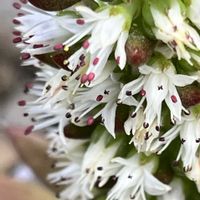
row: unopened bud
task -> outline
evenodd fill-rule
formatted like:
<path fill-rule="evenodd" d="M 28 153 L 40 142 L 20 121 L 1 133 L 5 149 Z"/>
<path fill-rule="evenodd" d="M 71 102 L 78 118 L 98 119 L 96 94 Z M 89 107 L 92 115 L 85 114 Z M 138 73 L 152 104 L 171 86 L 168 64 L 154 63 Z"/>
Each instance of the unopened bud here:
<path fill-rule="evenodd" d="M 183 106 L 187 108 L 193 106 L 194 106 L 200 103 L 200 88 L 196 86 L 192 85 L 184 87 L 178 89 L 179 94 L 182 102 Z"/>
<path fill-rule="evenodd" d="M 129 36 L 125 47 L 127 56 L 127 60 L 128 64 L 135 67 L 135 66 L 139 66 L 147 62 L 151 56 L 153 52 L 154 46 L 153 41 L 152 41 L 145 36 L 137 27 L 133 27 L 133 31 L 131 32 Z"/>

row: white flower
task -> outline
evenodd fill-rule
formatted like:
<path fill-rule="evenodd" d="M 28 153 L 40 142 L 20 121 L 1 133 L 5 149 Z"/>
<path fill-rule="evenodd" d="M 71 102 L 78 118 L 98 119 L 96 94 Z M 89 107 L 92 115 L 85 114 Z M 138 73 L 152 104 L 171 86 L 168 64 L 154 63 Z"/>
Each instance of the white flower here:
<path fill-rule="evenodd" d="M 62 150 L 64 150 L 64 156 L 60 157 L 59 153 L 57 159 L 62 159 L 62 161 L 57 162 L 55 165 L 56 168 L 60 168 L 60 170 L 49 175 L 48 178 L 50 182 L 59 185 L 63 185 L 66 187 L 59 195 L 61 199 L 65 200 L 79 200 L 77 199 L 84 200 L 93 199 L 95 195 L 93 189 L 96 185 L 100 187 L 104 186 L 111 177 L 114 176 L 118 169 L 115 164 L 111 163 L 112 158 L 115 156 L 119 148 L 122 143 L 122 140 L 115 141 L 114 143 L 107 146 L 111 138 L 105 130 L 99 127 L 94 134 L 91 142 L 87 150 L 84 150 L 82 146 L 76 146 L 72 152 L 68 151 L 68 146 L 63 146 Z M 69 139 L 69 143 L 75 144 L 75 141 Z M 98 135 L 101 134 L 101 136 Z"/>
<path fill-rule="evenodd" d="M 200 6 L 200 2 L 197 0 L 191 0 L 190 3 L 188 14 L 189 19 L 200 29 L 200 23 L 198 19 L 199 18 Z"/>
<path fill-rule="evenodd" d="M 196 183 L 199 193 L 200 191 L 200 157 L 198 156 L 196 156 L 193 162 L 191 171 L 187 172 L 186 174 L 188 178 Z"/>
<path fill-rule="evenodd" d="M 182 159 L 184 168 L 185 171 L 189 171 L 192 169 L 192 165 L 195 160 L 196 153 L 199 146 L 200 140 L 200 117 L 191 111 L 190 115 L 188 115 L 184 116 L 181 122 L 174 126 L 168 131 L 160 137 L 159 141 L 156 141 L 152 147 L 152 151 L 155 151 L 159 153 L 157 154 L 161 154 L 170 144 L 178 135 L 180 136 L 181 144 L 181 145 L 177 158 L 177 160 Z"/>
<path fill-rule="evenodd" d="M 142 75 L 137 79 L 131 82 L 126 84 L 122 89 L 119 95 L 119 102 L 123 102 L 122 103 L 132 96 L 139 93 L 142 97 L 142 98 L 136 109 L 132 115 L 132 117 L 136 113 L 146 99 L 147 104 L 143 114 L 145 114 L 144 127 L 147 128 L 153 124 L 156 119 L 156 126 L 161 127 L 161 118 L 162 104 L 164 100 L 170 110 L 172 123 L 177 119 L 181 121 L 181 114 L 182 110 L 185 110 L 182 104 L 176 88 L 176 86 L 182 87 L 192 83 L 196 78 L 196 77 L 184 75 L 176 74 L 175 69 L 172 63 L 167 61 L 163 61 L 163 63 L 155 62 L 152 67 L 146 65 L 140 66 L 139 70 Z"/>
<path fill-rule="evenodd" d="M 72 122 L 79 125 L 91 125 L 97 117 L 101 116 L 102 117 L 102 121 L 107 129 L 114 138 L 115 136 L 115 121 L 117 105 L 116 101 L 120 90 L 120 84 L 115 78 L 112 74 L 111 77 L 107 78 L 104 82 L 98 84 L 91 88 L 85 89 L 87 88 L 80 88 L 77 92 L 73 102 L 74 102 L 75 107 L 76 108 L 69 112 L 72 116 Z"/>
<path fill-rule="evenodd" d="M 115 55 L 116 60 L 121 69 L 125 68 L 126 60 L 125 46 L 133 15 L 132 6 L 124 4 L 113 6 L 106 6 L 103 10 L 95 12 L 89 8 L 84 6 L 74 6 L 71 10 L 81 15 L 81 17 L 77 17 L 69 14 L 63 16 L 59 16 L 55 13 L 45 12 L 38 9 L 28 4 L 28 5 L 21 7 L 22 11 L 29 12 L 22 16 L 16 18 L 14 19 L 21 24 L 15 28 L 22 33 L 22 37 L 15 38 L 14 40 L 22 50 L 22 58 L 25 60 L 31 57 L 29 55 L 36 55 L 63 49 L 66 51 L 85 36 L 90 35 L 90 37 L 84 42 L 82 47 L 65 62 L 71 70 L 75 70 L 78 64 L 77 61 L 81 54 L 85 56 L 87 60 L 86 63 L 88 67 L 85 74 L 94 74 L 95 78 L 102 72 L 115 44 L 116 44 Z"/>
<path fill-rule="evenodd" d="M 56 159 L 56 160 L 61 159 L 61 160 L 64 159 L 68 158 L 69 159 L 73 158 L 75 161 L 75 159 L 80 160 L 83 155 L 82 155 L 85 150 L 85 145 L 88 141 L 88 139 L 73 139 L 65 137 L 65 141 L 64 143 L 60 136 L 58 130 L 54 128 L 55 129 L 48 129 L 47 139 L 49 140 L 48 150 L 47 152 L 49 156 Z"/>
<path fill-rule="evenodd" d="M 130 142 L 131 143 L 133 142 L 135 147 L 136 147 L 139 152 L 149 152 L 151 148 L 151 146 L 154 140 L 158 138 L 160 131 L 160 127 L 157 126 L 155 120 L 150 126 L 145 128 L 144 125 L 144 111 L 143 109 L 139 109 L 138 112 L 133 115 L 129 116 L 129 117 L 125 123 L 124 125 L 125 131 L 127 135 L 133 135 L 133 136 Z"/>
<path fill-rule="evenodd" d="M 191 64 L 192 64 L 191 59 L 190 51 L 187 50 L 187 47 L 194 50 L 198 51 L 200 48 L 200 37 L 197 31 L 185 21 L 185 17 L 182 12 L 180 4 L 178 1 L 170 0 L 169 1 L 161 3 L 162 7 L 163 8 L 159 8 L 156 4 L 151 4 L 150 8 L 153 18 L 155 24 L 155 28 L 153 28 L 153 31 L 157 39 L 161 40 L 167 44 L 168 44 L 170 48 L 174 50 L 177 54 L 179 59 L 183 58 Z"/>
<path fill-rule="evenodd" d="M 85 40 L 81 48 L 72 55 L 64 63 L 74 72 L 78 67 L 83 66 L 88 67 L 84 71 L 85 82 L 90 81 L 89 82 L 101 75 L 105 67 L 107 60 L 115 46 L 115 58 L 117 63 L 122 70 L 125 66 L 126 62 L 125 44 L 128 37 L 128 33 L 130 28 L 133 14 L 133 10 L 132 5 L 120 4 L 121 5 L 111 6 L 107 5 L 104 9 L 96 12 L 85 6 L 75 6 L 69 9 L 78 15 L 76 16 L 68 14 L 63 16 L 56 15 L 56 13 L 45 12 L 35 8 L 29 4 L 20 8 L 28 12 L 23 16 L 18 17 L 14 20 L 20 21 L 20 25 L 15 28 L 22 32 L 22 36 L 15 38 L 17 44 L 22 50 L 22 59 L 24 60 L 29 59 L 31 55 L 36 55 L 54 51 L 57 50 L 63 50 L 68 51 L 70 47 L 78 42 L 84 37 L 88 35 L 88 39 Z M 80 61 L 79 60 L 81 56 L 85 58 Z M 82 17 L 78 17 L 79 14 Z"/>
<path fill-rule="evenodd" d="M 83 6 L 78 6 L 74 9 L 83 16 L 81 19 L 83 24 L 90 30 L 87 34 L 90 35 L 88 39 L 84 41 L 82 47 L 74 54 L 68 59 L 68 66 L 71 70 L 75 70 L 77 66 L 77 61 L 80 55 L 84 55 L 87 69 L 84 75 L 91 75 L 91 78 L 88 77 L 90 82 L 91 81 L 102 74 L 101 73 L 105 70 L 105 65 L 116 43 L 115 52 L 115 58 L 117 63 L 122 70 L 125 67 L 126 61 L 125 45 L 133 16 L 132 5 L 128 6 L 124 4 L 113 6 L 108 6 L 101 11 L 95 12 L 88 8 Z M 68 40 L 63 44 L 69 47 L 76 43 L 80 39 L 75 36 Z M 74 25 L 75 27 L 78 25 Z"/>
<path fill-rule="evenodd" d="M 98 128 L 96 133 L 101 134 L 101 135 L 97 141 L 90 144 L 84 155 L 82 165 L 82 173 L 80 178 L 80 182 L 85 185 L 87 185 L 88 191 L 92 191 L 96 183 L 97 184 L 99 188 L 100 187 L 104 186 L 108 181 L 111 177 L 115 175 L 118 169 L 115 164 L 111 163 L 111 161 L 114 157 L 123 141 L 124 140 L 118 140 L 113 143 L 114 144 L 108 145 L 109 139 L 113 139 L 108 137 L 107 132 L 107 131 L 101 129 L 99 130 Z"/>
<path fill-rule="evenodd" d="M 22 13 L 13 20 L 16 25 L 14 34 L 18 34 L 18 37 L 14 38 L 13 42 L 16 43 L 19 48 L 22 49 L 22 59 L 25 60 L 29 59 L 31 55 L 36 55 L 50 52 L 54 51 L 54 46 L 59 43 L 61 43 L 73 35 L 73 31 L 67 30 L 60 25 L 57 20 L 64 18 L 61 16 L 57 16 L 55 12 L 47 12 L 39 9 L 35 7 L 29 3 L 22 5 L 20 3 L 16 3 L 19 5 L 18 8 Z M 70 16 L 65 16 L 64 19 L 73 18 Z"/>
<path fill-rule="evenodd" d="M 81 159 L 77 160 L 78 159 L 73 160 L 73 158 L 69 159 L 68 160 L 66 155 L 66 159 L 64 161 L 56 163 L 54 166 L 56 168 L 60 170 L 56 172 L 54 172 L 48 175 L 48 179 L 50 182 L 59 186 L 60 185 L 65 186 L 65 189 L 58 194 L 58 197 L 63 200 L 73 200 L 71 199 L 78 200 L 88 200 L 92 194 L 89 192 L 80 184 L 79 179 L 81 175 Z"/>
<path fill-rule="evenodd" d="M 139 155 L 135 155 L 127 159 L 120 158 L 116 158 L 112 161 L 117 163 L 121 168 L 119 172 L 115 175 L 119 178 L 118 179 L 117 183 L 113 187 L 109 193 L 107 199 L 110 200 L 116 200 L 114 199 L 123 200 L 133 199 L 138 200 L 146 200 L 145 193 L 145 192 L 150 195 L 156 196 L 164 194 L 170 190 L 171 188 L 168 186 L 164 184 L 155 178 L 152 174 L 155 169 L 156 164 L 155 160 L 152 160 L 144 164 L 141 163 Z"/>
<path fill-rule="evenodd" d="M 172 190 L 162 196 L 157 198 L 159 200 L 170 200 L 168 199 L 173 200 L 185 200 L 185 197 L 183 189 L 182 182 L 180 180 L 176 179 L 175 180 L 174 179 L 170 185 L 172 189 Z"/>

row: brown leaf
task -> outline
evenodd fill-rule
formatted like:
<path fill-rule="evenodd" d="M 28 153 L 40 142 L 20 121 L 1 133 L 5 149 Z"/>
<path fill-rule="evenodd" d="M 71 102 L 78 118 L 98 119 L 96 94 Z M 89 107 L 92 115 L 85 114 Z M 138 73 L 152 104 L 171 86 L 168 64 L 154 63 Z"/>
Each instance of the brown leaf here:
<path fill-rule="evenodd" d="M 46 152 L 47 150 L 47 142 L 45 139 L 38 135 L 34 133 L 31 135 L 25 136 L 24 134 L 24 130 L 21 128 L 11 128 L 7 130 L 7 132 L 10 137 L 12 141 L 14 146 L 24 162 L 29 166 L 32 168 L 35 173 L 44 183 L 48 185 L 48 183 L 46 179 L 47 174 L 51 172 L 52 170 L 51 166 L 54 161 L 48 157 Z"/>
<path fill-rule="evenodd" d="M 80 1 L 81 0 L 29 0 L 29 2 L 35 6 L 44 10 L 51 11 L 55 11 L 62 10 L 66 8 L 71 6 Z"/>
<path fill-rule="evenodd" d="M 49 191 L 43 186 L 42 185 L 38 185 L 31 183 L 25 183 L 14 180 L 13 180 L 10 178 L 4 177 L 0 177 L 0 199 L 3 200 L 56 200 L 55 195 Z"/>

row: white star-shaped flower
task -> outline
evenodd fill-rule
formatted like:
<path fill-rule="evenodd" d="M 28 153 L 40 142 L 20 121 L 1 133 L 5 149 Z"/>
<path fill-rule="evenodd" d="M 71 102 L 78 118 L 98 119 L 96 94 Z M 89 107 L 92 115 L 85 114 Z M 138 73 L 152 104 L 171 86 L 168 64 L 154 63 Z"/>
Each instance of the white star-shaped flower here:
<path fill-rule="evenodd" d="M 163 1 L 161 8 L 159 7 L 155 4 L 151 4 L 150 8 L 155 25 L 155 28 L 153 28 L 153 31 L 157 39 L 161 40 L 167 44 L 172 49 L 177 53 L 179 59 L 184 59 L 190 63 L 192 65 L 190 51 L 189 52 L 187 48 L 189 48 L 193 50 L 199 51 L 200 47 L 200 37 L 197 31 L 185 21 L 186 17 L 183 13 L 181 9 L 180 3 L 177 1 L 175 1 L 170 0 L 166 3 Z"/>
<path fill-rule="evenodd" d="M 139 109 L 142 105 L 145 100 L 147 104 L 143 114 L 145 114 L 144 127 L 147 128 L 152 125 L 155 119 L 157 124 L 156 126 L 161 127 L 161 118 L 162 104 L 164 100 L 170 110 L 172 123 L 173 121 L 174 123 L 176 119 L 181 120 L 181 112 L 186 109 L 182 105 L 181 100 L 179 96 L 177 91 L 176 86 L 181 87 L 185 86 L 191 83 L 198 78 L 195 76 L 190 76 L 178 74 L 177 75 L 174 67 L 171 62 L 160 63 L 159 61 L 150 66 L 144 65 L 139 68 L 141 74 L 139 78 L 135 80 L 124 85 L 119 95 L 119 102 L 123 103 L 128 98 L 136 94 L 141 94 L 142 98 L 136 109 L 132 115 L 133 116 Z"/>
<path fill-rule="evenodd" d="M 152 151 L 154 151 L 160 154 L 164 151 L 177 136 L 179 136 L 181 141 L 181 146 L 177 157 L 177 161 L 181 158 L 182 160 L 184 169 L 186 172 L 191 170 L 192 168 L 193 163 L 195 160 L 196 154 L 199 147 L 200 141 L 200 119 L 198 115 L 197 115 L 191 110 L 189 115 L 185 115 L 182 119 L 181 122 L 179 122 L 168 131 L 160 137 L 158 141 L 155 142 L 152 146 Z"/>
<path fill-rule="evenodd" d="M 135 155 L 127 159 L 120 158 L 116 158 L 112 161 L 115 162 L 119 165 L 121 169 L 119 171 L 116 175 L 118 179 L 117 183 L 116 183 L 108 194 L 107 200 L 116 200 L 114 199 L 123 200 L 127 200 L 131 199 L 140 200 L 146 200 L 145 193 L 145 192 L 150 195 L 157 196 L 167 193 L 171 188 L 167 185 L 164 184 L 154 177 L 152 174 L 154 170 L 156 164 L 155 160 L 152 160 L 143 165 L 140 163 L 140 159 L 139 155 Z"/>

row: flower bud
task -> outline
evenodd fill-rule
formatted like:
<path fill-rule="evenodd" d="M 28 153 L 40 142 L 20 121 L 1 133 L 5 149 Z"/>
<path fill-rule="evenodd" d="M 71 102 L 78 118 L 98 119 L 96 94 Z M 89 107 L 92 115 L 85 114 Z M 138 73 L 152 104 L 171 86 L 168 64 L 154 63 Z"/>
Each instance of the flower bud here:
<path fill-rule="evenodd" d="M 78 0 L 29 0 L 30 3 L 39 8 L 44 10 L 51 11 L 57 11 L 62 10 L 73 5 L 78 2 L 80 1 Z"/>
<path fill-rule="evenodd" d="M 128 64 L 134 67 L 135 66 L 139 66 L 147 62 L 151 56 L 153 52 L 154 46 L 153 41 L 152 41 L 145 36 L 137 27 L 134 27 L 132 32 L 131 32 L 129 36 L 125 47 L 127 56 L 127 60 Z"/>
<path fill-rule="evenodd" d="M 199 87 L 192 85 L 188 86 L 182 88 L 179 88 L 178 92 L 179 92 L 180 97 L 182 101 L 182 103 L 186 108 L 196 105 L 200 103 L 200 91 Z"/>

